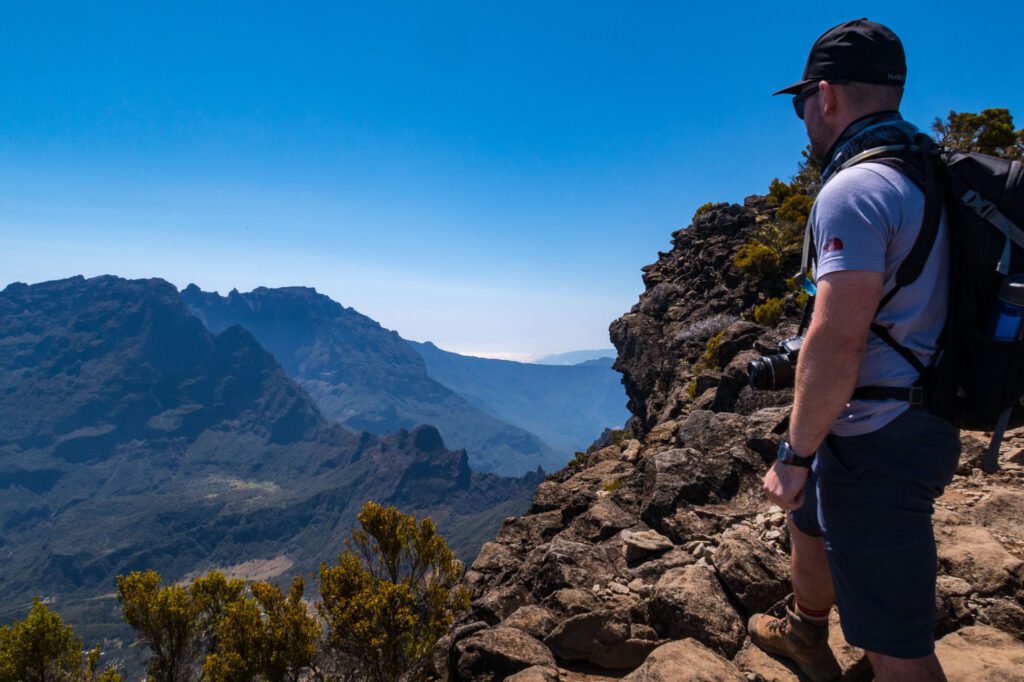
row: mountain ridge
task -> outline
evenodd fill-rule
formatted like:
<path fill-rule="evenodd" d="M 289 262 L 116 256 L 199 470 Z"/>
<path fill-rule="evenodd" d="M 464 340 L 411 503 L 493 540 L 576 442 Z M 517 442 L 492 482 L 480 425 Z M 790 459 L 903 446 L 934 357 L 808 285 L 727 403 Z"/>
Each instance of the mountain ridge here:
<path fill-rule="evenodd" d="M 449 443 L 468 450 L 473 469 L 515 475 L 533 471 L 538 465 L 550 470 L 560 467 L 566 458 L 555 454 L 547 444 L 529 431 L 505 422 L 429 376 L 423 359 L 394 331 L 308 287 L 258 288 L 243 294 L 234 289 L 226 296 L 202 291 L 192 283 L 180 293 L 189 310 L 215 332 L 236 323 L 245 327 L 280 361 L 286 372 L 312 395 L 325 415 L 351 427 L 380 433 L 428 422 L 438 428 Z"/>
<path fill-rule="evenodd" d="M 480 541 L 505 516 L 523 509 L 540 473 L 511 478 L 472 471 L 465 450 L 448 450 L 438 430 L 429 424 L 381 435 L 355 431 L 326 419 L 311 396 L 287 376 L 276 360 L 245 328 L 234 324 L 215 335 L 187 311 L 175 288 L 161 279 L 133 280 L 104 276 L 7 287 L 0 294 L 0 556 L 0 604 L 18 603 L 40 594 L 72 606 L 63 614 L 86 634 L 120 634 L 110 600 L 94 598 L 112 592 L 114 575 L 154 567 L 170 581 L 218 565 L 281 556 L 304 573 L 335 556 L 365 499 L 399 506 L 403 511 L 433 516 L 460 556 L 472 558 Z"/>

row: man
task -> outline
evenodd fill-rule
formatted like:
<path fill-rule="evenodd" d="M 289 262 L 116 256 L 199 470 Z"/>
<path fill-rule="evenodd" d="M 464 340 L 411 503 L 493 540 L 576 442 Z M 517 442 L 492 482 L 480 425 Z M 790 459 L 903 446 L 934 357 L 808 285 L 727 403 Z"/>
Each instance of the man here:
<path fill-rule="evenodd" d="M 879 308 L 880 300 L 893 289 L 896 270 L 913 245 L 925 212 L 925 194 L 907 175 L 883 163 L 867 161 L 841 169 L 842 164 L 866 148 L 911 142 L 918 131 L 898 114 L 907 67 L 901 42 L 888 28 L 862 18 L 831 28 L 814 43 L 801 81 L 775 94 L 791 94 L 798 117 L 803 119 L 815 157 L 822 163 L 824 184 L 811 213 L 816 293 L 813 316 L 799 356 L 790 429 L 777 461 L 765 477 L 764 490 L 771 500 L 789 511 L 793 594 L 781 619 L 756 613 L 747 624 L 753 641 L 767 651 L 793 659 L 812 680 L 836 679 L 841 671 L 827 643 L 828 614 L 836 603 L 847 641 L 866 650 L 878 681 L 945 680 L 934 651 L 936 552 L 931 520 L 932 504 L 955 473 L 959 452 L 958 429 L 921 406 L 918 371 L 870 327 L 875 321 L 926 367 L 932 358 L 947 310 L 949 244 L 944 219 L 922 274 Z M 856 387 L 881 386 L 901 399 L 855 400 Z"/>

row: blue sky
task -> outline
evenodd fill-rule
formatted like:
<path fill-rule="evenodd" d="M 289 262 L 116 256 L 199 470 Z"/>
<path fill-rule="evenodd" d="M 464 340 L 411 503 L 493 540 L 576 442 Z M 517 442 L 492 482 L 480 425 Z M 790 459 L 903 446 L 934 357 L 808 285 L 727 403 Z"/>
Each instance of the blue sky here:
<path fill-rule="evenodd" d="M 127 277 L 157 277 L 223 292 L 260 286 L 309 285 L 414 340 L 429 340 L 456 352 L 524 358 L 608 344 L 607 325 L 633 305 L 642 289 L 640 271 L 705 201 L 738 201 L 793 173 L 805 137 L 787 99 L 769 94 L 799 77 L 810 44 L 828 26 L 862 15 L 889 24 L 903 39 L 910 63 L 904 115 L 923 126 L 949 111 L 1008 106 L 1024 127 L 1024 57 L 1019 44 L 1024 2 L 987 2 L 983 16 L 966 15 L 962 2 L 807 3 L 549 2 L 315 3 L 5 3 L 0 32 L 0 284 L 112 273 Z"/>

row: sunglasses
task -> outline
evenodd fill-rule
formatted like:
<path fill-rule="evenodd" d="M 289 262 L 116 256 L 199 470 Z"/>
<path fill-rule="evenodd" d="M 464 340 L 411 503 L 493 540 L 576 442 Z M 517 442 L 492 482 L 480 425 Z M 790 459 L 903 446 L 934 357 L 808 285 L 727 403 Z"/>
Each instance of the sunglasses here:
<path fill-rule="evenodd" d="M 820 90 L 820 81 L 803 91 L 793 96 L 793 104 L 796 115 L 800 120 L 804 119 L 806 101 Z M 848 83 L 848 80 L 844 79 L 842 80 L 830 80 L 829 83 L 836 84 L 841 84 Z"/>

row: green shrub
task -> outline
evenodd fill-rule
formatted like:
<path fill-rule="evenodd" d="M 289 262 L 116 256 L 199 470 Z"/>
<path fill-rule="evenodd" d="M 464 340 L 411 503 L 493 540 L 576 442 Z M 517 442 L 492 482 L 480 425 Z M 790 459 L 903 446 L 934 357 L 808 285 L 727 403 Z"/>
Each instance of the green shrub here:
<path fill-rule="evenodd" d="M 805 224 L 808 218 L 814 199 L 806 194 L 794 194 L 784 200 L 781 206 L 776 213 L 777 219 L 784 222 L 797 223 L 801 225 Z"/>
<path fill-rule="evenodd" d="M 719 354 L 719 349 L 724 336 L 725 330 L 708 338 L 702 359 L 705 366 L 712 369 L 720 367 Z M 696 390 L 696 384 L 694 384 L 694 390 Z"/>
<path fill-rule="evenodd" d="M 697 388 L 697 384 L 696 380 L 692 380 L 687 383 L 685 389 L 685 393 L 690 399 L 694 399 L 696 396 Z"/>
<path fill-rule="evenodd" d="M 768 196 L 775 204 L 781 204 L 794 193 L 794 188 L 789 184 L 781 181 L 777 178 L 772 180 L 769 186 Z"/>
<path fill-rule="evenodd" d="M 699 216 L 711 210 L 716 206 L 716 202 L 706 202 L 697 208 L 694 214 L 693 218 L 694 220 Z"/>
<path fill-rule="evenodd" d="M 619 488 L 625 483 L 626 479 L 627 478 L 623 477 L 615 480 L 615 481 L 608 482 L 602 485 L 602 488 L 609 493 L 613 492 Z"/>
<path fill-rule="evenodd" d="M 781 317 L 783 312 L 784 304 L 783 300 L 779 298 L 769 298 L 762 304 L 755 306 L 753 310 L 753 316 L 755 321 L 759 324 L 770 326 L 775 325 Z"/>
<path fill-rule="evenodd" d="M 756 240 L 750 240 L 739 249 L 732 262 L 733 266 L 748 275 L 754 275 L 762 277 L 776 275 L 781 269 L 781 260 L 776 252 L 768 246 Z"/>

